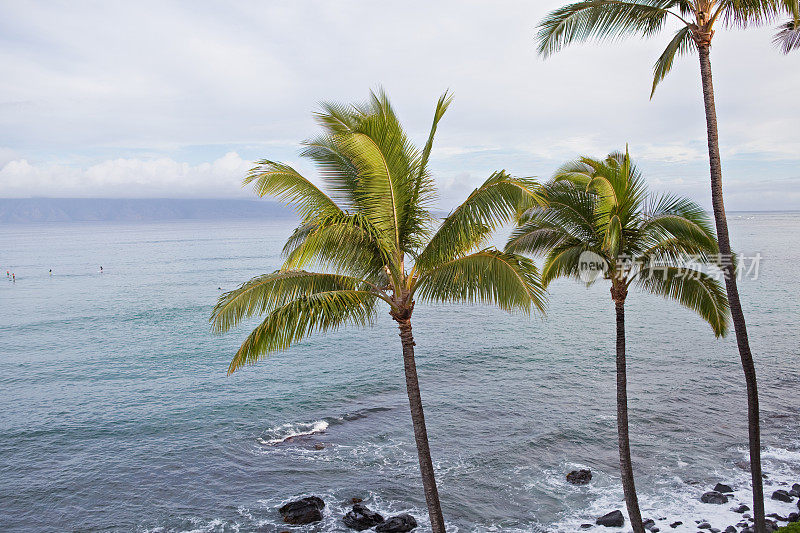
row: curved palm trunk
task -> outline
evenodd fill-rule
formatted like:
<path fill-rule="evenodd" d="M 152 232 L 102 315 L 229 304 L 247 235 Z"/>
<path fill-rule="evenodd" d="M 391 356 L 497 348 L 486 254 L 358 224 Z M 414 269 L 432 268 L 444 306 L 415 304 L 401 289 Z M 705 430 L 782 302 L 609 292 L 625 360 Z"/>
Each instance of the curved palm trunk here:
<path fill-rule="evenodd" d="M 396 318 L 399 325 L 400 333 L 403 349 L 403 356 L 407 389 L 420 468 L 424 491 L 433 533 L 445 533 L 445 527 L 433 468 L 424 415 L 414 356 L 414 343 L 410 318 L 400 319 Z"/>
<path fill-rule="evenodd" d="M 698 43 L 707 127 L 711 182 L 712 202 L 720 253 L 725 260 L 723 264 L 727 294 L 739 352 L 747 388 L 750 462 L 753 494 L 753 507 L 756 533 L 765 533 L 764 499 L 761 465 L 759 403 L 756 374 L 752 355 L 749 344 L 745 320 L 739 297 L 735 271 L 735 267 L 730 260 L 731 250 L 723 198 L 721 163 L 710 58 L 710 43 Z"/>
<path fill-rule="evenodd" d="M 624 296 L 623 299 L 614 298 L 616 311 L 616 369 L 617 391 L 617 415 L 618 441 L 622 484 L 627 508 L 634 533 L 644 533 L 644 529 L 634 482 L 629 439 L 627 400 L 627 385 L 624 310 Z"/>

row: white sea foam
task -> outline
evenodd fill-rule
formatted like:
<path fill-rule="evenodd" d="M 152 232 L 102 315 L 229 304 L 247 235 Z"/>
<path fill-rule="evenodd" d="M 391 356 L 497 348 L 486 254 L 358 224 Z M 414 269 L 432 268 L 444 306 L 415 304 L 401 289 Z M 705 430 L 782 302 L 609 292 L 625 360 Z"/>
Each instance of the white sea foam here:
<path fill-rule="evenodd" d="M 320 420 L 310 423 L 285 424 L 273 429 L 267 431 L 264 437 L 259 437 L 258 440 L 261 444 L 273 446 L 290 440 L 297 437 L 306 436 L 322 433 L 328 428 L 329 424 L 326 420 Z"/>

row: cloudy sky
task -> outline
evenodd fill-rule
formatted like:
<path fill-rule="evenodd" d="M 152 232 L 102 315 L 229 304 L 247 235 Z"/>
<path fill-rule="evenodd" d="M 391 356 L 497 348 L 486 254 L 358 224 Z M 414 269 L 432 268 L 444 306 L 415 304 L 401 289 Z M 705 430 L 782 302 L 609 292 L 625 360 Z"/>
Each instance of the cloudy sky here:
<path fill-rule="evenodd" d="M 543 62 L 535 53 L 534 26 L 558 1 L 375 1 L 131 2 L 0 2 L 0 197 L 251 197 L 239 182 L 254 159 L 266 157 L 292 163 L 313 179 L 315 170 L 297 158 L 298 143 L 317 131 L 311 115 L 320 100 L 359 101 L 373 88 L 384 86 L 412 136 L 423 144 L 437 97 L 449 87 L 456 99 L 442 123 L 431 163 L 441 188 L 440 207 L 448 208 L 496 169 L 545 178 L 562 162 L 579 154 L 600 155 L 628 145 L 655 189 L 679 192 L 709 206 L 704 118 L 696 57 L 683 58 L 650 101 L 651 66 L 669 39 L 667 33 L 654 40 L 575 46 Z M 720 27 L 712 51 L 728 209 L 800 209 L 800 53 L 784 57 L 770 44 L 771 28 L 731 32 Z"/>

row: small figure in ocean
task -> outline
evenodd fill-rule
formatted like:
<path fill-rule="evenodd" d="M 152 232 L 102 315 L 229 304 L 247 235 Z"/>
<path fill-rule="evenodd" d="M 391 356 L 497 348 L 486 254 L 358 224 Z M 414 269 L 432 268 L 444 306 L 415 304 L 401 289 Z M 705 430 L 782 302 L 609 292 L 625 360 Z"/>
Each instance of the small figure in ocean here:
<path fill-rule="evenodd" d="M 101 265 L 100 268 L 99 272 L 102 274 L 103 272 L 103 268 Z"/>
<path fill-rule="evenodd" d="M 49 270 L 49 275 L 52 276 L 52 269 Z"/>
<path fill-rule="evenodd" d="M 16 283 L 15 282 L 15 273 L 10 274 L 12 275 L 12 282 Z"/>

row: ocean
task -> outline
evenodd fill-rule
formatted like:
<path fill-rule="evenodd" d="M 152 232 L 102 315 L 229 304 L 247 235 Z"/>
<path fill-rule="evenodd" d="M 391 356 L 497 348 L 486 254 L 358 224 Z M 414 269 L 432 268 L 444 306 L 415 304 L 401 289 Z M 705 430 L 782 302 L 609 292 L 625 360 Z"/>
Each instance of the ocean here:
<path fill-rule="evenodd" d="M 386 515 L 410 511 L 429 532 L 405 390 L 398 332 L 384 308 L 374 329 L 347 329 L 315 337 L 226 378 L 227 363 L 255 320 L 223 336 L 212 336 L 207 318 L 220 292 L 280 266 L 280 248 L 293 227 L 285 219 L 143 223 L 82 223 L 0 226 L 0 271 L 14 271 L 16 282 L 0 280 L 0 531 L 275 532 L 347 531 L 340 520 L 354 497 Z M 624 508 L 618 474 L 614 394 L 614 310 L 606 284 L 553 283 L 547 317 L 511 315 L 490 307 L 417 305 L 413 320 L 421 389 L 448 532 L 501 532 L 573 531 L 611 510 Z M 626 310 L 632 452 L 642 512 L 666 531 L 670 522 L 683 521 L 674 532 L 694 532 L 701 518 L 722 529 L 741 518 L 729 510 L 735 502 L 748 502 L 746 402 L 743 377 L 733 336 L 718 341 L 703 320 L 673 302 L 632 291 Z M 742 256 L 761 255 L 757 276 L 752 272 L 739 283 L 759 377 L 768 513 L 797 511 L 796 504 L 770 500 L 771 491 L 800 481 L 800 213 L 734 213 L 729 215 L 734 246 Z M 315 494 L 327 501 L 323 523 L 301 527 L 283 525 L 276 508 L 287 500 Z M 718 481 L 736 488 L 733 503 L 714 507 L 698 499 Z M 589 467 L 595 476 L 588 486 L 566 484 L 566 472 Z"/>

